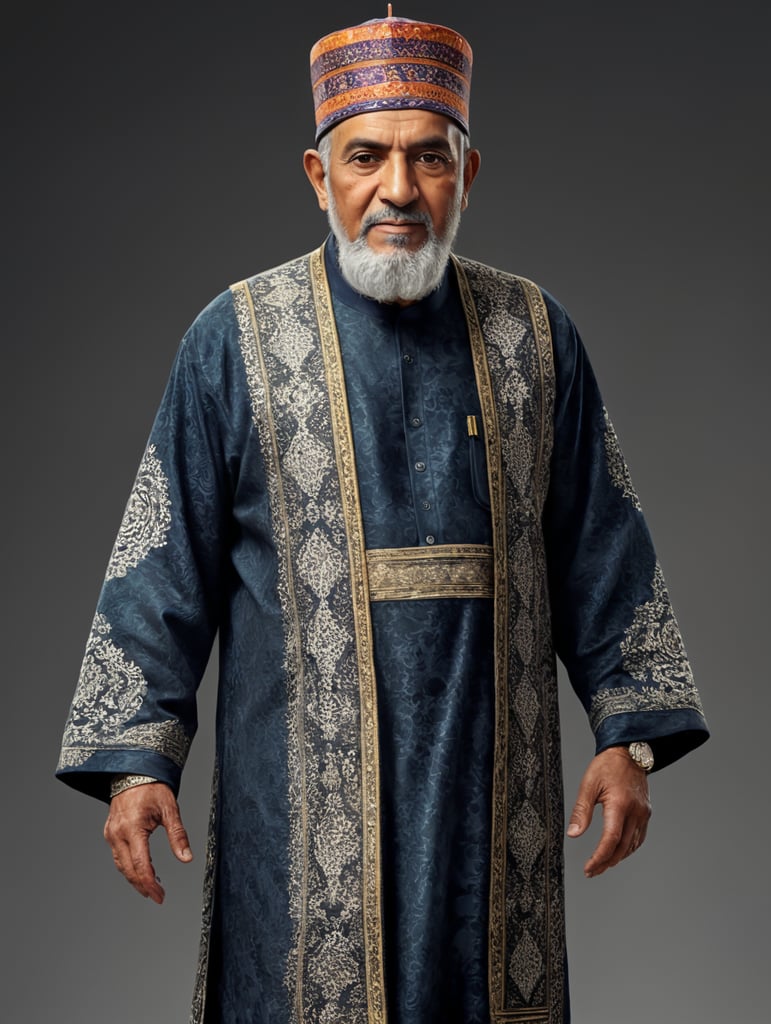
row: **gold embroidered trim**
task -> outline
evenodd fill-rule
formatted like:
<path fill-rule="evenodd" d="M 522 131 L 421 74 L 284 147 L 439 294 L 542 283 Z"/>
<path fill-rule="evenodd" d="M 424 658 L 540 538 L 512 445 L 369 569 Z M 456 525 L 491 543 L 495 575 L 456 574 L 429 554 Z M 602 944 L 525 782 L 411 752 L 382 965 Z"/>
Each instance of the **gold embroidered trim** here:
<path fill-rule="evenodd" d="M 113 776 L 110 785 L 110 797 L 111 799 L 119 795 L 123 792 L 129 789 L 148 784 L 153 784 L 159 781 L 157 777 L 139 774 L 130 774 L 120 773 Z"/>
<path fill-rule="evenodd" d="M 463 306 L 468 326 L 470 344 L 481 408 L 487 461 L 493 540 L 494 580 L 494 655 L 495 727 L 493 764 L 489 942 L 489 964 L 491 1011 L 499 1010 L 504 992 L 506 877 L 508 699 L 507 684 L 508 654 L 508 586 L 505 483 L 503 475 L 501 444 L 494 395 L 485 350 L 485 344 L 476 308 L 464 266 L 453 257 Z"/>
<path fill-rule="evenodd" d="M 549 1024 L 550 1018 L 550 1011 L 548 1007 L 540 1008 L 520 1010 L 511 1010 L 492 1014 L 492 1020 L 497 1024 Z"/>
<path fill-rule="evenodd" d="M 533 327 L 536 353 L 538 360 L 540 388 L 540 430 L 534 478 L 536 502 L 539 512 L 543 507 L 548 489 L 549 470 L 544 458 L 544 452 L 547 441 L 551 439 L 552 424 L 547 422 L 547 380 L 553 381 L 553 350 L 551 332 L 548 314 L 543 296 L 537 285 L 525 278 L 518 278 L 524 293 Z"/>
<path fill-rule="evenodd" d="M 508 976 L 527 1000 L 531 1000 L 540 975 L 544 979 L 543 992 L 545 1007 L 531 1006 L 528 1011 L 508 1011 L 499 1020 L 534 1023 L 562 1017 L 564 961 L 559 951 L 564 948 L 561 869 L 562 817 L 561 768 L 557 754 L 555 778 L 555 756 L 549 752 L 559 731 L 559 719 L 556 699 L 556 672 L 552 647 L 546 576 L 545 553 L 540 521 L 549 486 L 550 472 L 549 459 L 553 444 L 553 419 L 555 380 L 552 335 L 545 301 L 539 287 L 527 278 L 518 277 L 531 322 L 539 388 L 537 399 L 537 452 L 532 478 L 533 508 L 529 518 L 531 531 L 532 573 L 541 581 L 532 597 L 530 615 L 534 636 L 548 646 L 549 654 L 545 664 L 540 665 L 541 677 L 537 684 L 546 720 L 541 736 L 542 776 L 542 820 L 528 799 L 520 808 L 515 819 L 515 837 L 509 839 L 510 852 L 516 850 L 517 860 L 530 864 L 531 875 L 542 849 L 549 858 L 549 868 L 543 876 L 545 948 L 540 950 L 525 927 L 509 960 Z M 538 673 L 538 647 L 533 644 L 532 667 Z M 507 916 L 509 927 L 518 910 L 513 907 Z M 553 865 L 555 857 L 559 866 L 555 880 Z M 551 679 L 552 692 L 547 691 Z"/>
<path fill-rule="evenodd" d="M 366 553 L 369 581 L 370 601 L 411 600 L 438 598 L 493 598 L 493 549 L 486 545 L 439 545 L 434 547 L 416 547 L 397 549 L 370 549 Z"/>
<path fill-rule="evenodd" d="M 278 562 L 278 587 L 285 618 L 286 639 L 285 670 L 290 685 L 288 698 L 290 739 L 288 758 L 290 781 L 289 796 L 293 822 L 299 821 L 299 827 L 293 828 L 290 849 L 290 872 L 293 882 L 290 899 L 297 924 L 293 988 L 297 1020 L 302 1022 L 305 954 L 308 922 L 309 867 L 309 846 L 305 738 L 305 721 L 306 689 L 303 666 L 300 619 L 295 594 L 290 546 L 290 528 L 283 483 L 267 368 L 260 339 L 253 299 L 247 282 L 241 282 L 231 288 L 241 336 L 241 347 L 253 411 L 253 421 L 258 432 L 265 461 Z M 284 282 L 270 296 L 278 306 L 291 303 L 296 296 L 291 284 Z"/>
<path fill-rule="evenodd" d="M 491 442 L 488 455 L 495 553 L 495 736 L 493 772 L 489 936 L 489 983 L 491 1018 L 496 1021 L 560 1022 L 562 1018 L 564 919 L 562 904 L 561 770 L 559 760 L 559 724 L 541 519 L 541 511 L 548 488 L 553 427 L 554 377 L 548 312 L 539 290 L 531 283 L 464 259 L 455 261 L 469 328 L 486 439 Z M 499 418 L 488 423 L 489 410 Z"/>
<path fill-rule="evenodd" d="M 372 1024 L 386 1024 L 381 896 L 382 890 L 380 827 L 380 792 L 376 684 L 373 656 L 372 628 L 369 611 L 369 589 L 363 524 L 356 472 L 352 430 L 347 401 L 341 354 L 324 262 L 323 246 L 310 255 L 310 273 L 315 302 L 331 409 L 334 443 L 348 543 L 361 706 L 362 801 L 364 857 L 363 899 L 368 1022 Z"/>
<path fill-rule="evenodd" d="M 219 766 L 215 758 L 212 782 L 210 809 L 208 823 L 202 898 L 202 923 L 198 959 L 189 1024 L 203 1024 L 206 1005 L 208 970 L 214 903 L 217 844 L 217 813 L 219 789 Z"/>

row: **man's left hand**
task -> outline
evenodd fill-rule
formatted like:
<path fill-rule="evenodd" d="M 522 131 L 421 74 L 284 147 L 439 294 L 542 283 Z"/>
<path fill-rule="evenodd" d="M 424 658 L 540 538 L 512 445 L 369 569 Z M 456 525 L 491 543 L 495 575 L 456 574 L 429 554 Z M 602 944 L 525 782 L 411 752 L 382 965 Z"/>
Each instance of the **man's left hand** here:
<path fill-rule="evenodd" d="M 584 867 L 585 877 L 593 877 L 614 866 L 637 850 L 644 841 L 651 812 L 647 775 L 632 759 L 625 747 L 611 747 L 593 758 L 582 779 L 567 831 L 570 838 L 581 836 L 591 824 L 594 808 L 599 802 L 603 808 L 603 830 L 599 843 Z"/>

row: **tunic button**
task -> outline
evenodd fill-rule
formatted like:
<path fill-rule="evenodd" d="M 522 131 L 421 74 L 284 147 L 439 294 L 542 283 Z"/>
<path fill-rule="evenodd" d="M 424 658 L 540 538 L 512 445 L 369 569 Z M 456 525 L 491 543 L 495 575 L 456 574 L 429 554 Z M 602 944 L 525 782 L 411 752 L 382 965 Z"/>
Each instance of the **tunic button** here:
<path fill-rule="evenodd" d="M 412 364 L 413 363 L 413 359 L 412 355 L 408 354 L 404 354 L 403 358 L 404 362 L 408 364 Z"/>
<path fill-rule="evenodd" d="M 411 419 L 411 424 L 413 427 L 417 427 L 421 426 L 422 422 L 421 418 L 416 416 Z"/>
<path fill-rule="evenodd" d="M 433 545 L 435 542 L 435 537 L 432 535 L 427 535 L 426 539 L 426 543 L 429 545 Z"/>
<path fill-rule="evenodd" d="M 431 508 L 431 504 L 429 501 L 425 500 L 421 502 L 421 507 L 425 510 L 430 510 Z"/>
<path fill-rule="evenodd" d="M 419 461 L 415 463 L 415 467 L 416 471 L 421 472 L 425 471 L 426 467 L 425 462 Z"/>

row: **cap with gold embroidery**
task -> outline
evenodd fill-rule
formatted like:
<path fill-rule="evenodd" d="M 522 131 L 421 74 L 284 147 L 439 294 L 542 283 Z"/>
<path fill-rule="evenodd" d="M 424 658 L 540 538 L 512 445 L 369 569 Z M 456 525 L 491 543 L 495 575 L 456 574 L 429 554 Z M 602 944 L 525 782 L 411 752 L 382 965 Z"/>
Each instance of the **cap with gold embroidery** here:
<path fill-rule="evenodd" d="M 357 114 L 382 110 L 425 109 L 450 117 L 467 133 L 472 54 L 469 44 L 459 33 L 443 26 L 393 17 L 389 3 L 389 17 L 367 21 L 360 25 L 332 33 L 319 40 L 310 51 L 311 71 L 316 118 L 316 140 L 337 123 Z"/>

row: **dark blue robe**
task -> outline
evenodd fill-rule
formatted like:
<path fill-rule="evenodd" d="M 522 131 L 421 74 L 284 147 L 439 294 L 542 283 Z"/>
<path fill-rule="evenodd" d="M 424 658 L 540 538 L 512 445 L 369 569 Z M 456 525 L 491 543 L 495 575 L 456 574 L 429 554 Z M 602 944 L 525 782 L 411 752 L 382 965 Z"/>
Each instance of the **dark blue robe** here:
<path fill-rule="evenodd" d="M 284 660 L 266 472 L 254 428 L 232 297 L 227 292 L 202 313 L 183 342 L 113 553 L 65 739 L 59 777 L 103 799 L 113 772 L 136 772 L 160 778 L 177 790 L 188 744 L 196 728 L 194 694 L 218 627 L 221 632 L 221 685 L 218 719 L 219 790 L 216 821 L 217 861 L 209 936 L 205 1021 L 228 1023 L 293 1019 L 285 966 L 294 939 L 285 901 L 293 879 L 288 864 L 286 698 L 280 667 Z M 494 719 L 492 598 L 444 598 L 372 601 L 371 611 L 379 736 L 383 943 L 388 1020 L 396 1024 L 488 1022 L 488 924 Z M 706 729 L 648 533 L 581 342 L 562 307 L 545 295 L 552 337 L 555 389 L 549 488 L 542 523 L 555 647 L 592 722 L 598 749 L 642 738 L 653 744 L 659 768 L 706 738 Z M 377 549 L 493 544 L 482 412 L 455 270 L 449 269 L 438 291 L 405 309 L 365 300 L 342 280 L 328 246 L 326 266 L 345 376 L 366 547 Z"/>

